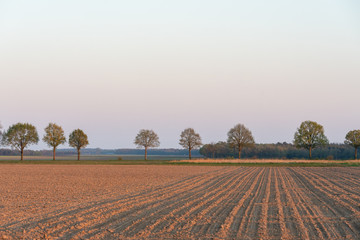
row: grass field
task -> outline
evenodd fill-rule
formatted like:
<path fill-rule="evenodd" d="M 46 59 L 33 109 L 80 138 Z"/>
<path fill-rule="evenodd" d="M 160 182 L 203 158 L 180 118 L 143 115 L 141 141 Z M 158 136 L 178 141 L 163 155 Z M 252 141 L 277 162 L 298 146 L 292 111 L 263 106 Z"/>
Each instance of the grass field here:
<path fill-rule="evenodd" d="M 124 160 L 142 160 L 144 159 L 144 155 L 82 155 L 80 160 L 91 161 L 116 160 L 120 157 Z M 151 160 L 181 160 L 186 158 L 186 156 L 182 156 L 162 155 L 148 155 L 148 159 Z M 24 156 L 24 161 L 29 160 L 47 160 L 51 161 L 52 160 L 52 156 Z M 74 156 L 58 156 L 57 155 L 56 160 L 67 161 L 72 161 L 77 160 L 77 155 L 72 155 Z M 21 158 L 18 156 L 0 156 L 0 161 L 3 160 L 18 160 Z"/>
<path fill-rule="evenodd" d="M 243 167 L 162 165 L 123 166 L 71 165 L 46 165 L 1 165 L 0 170 L 0 190 L 2 194 L 0 201 L 0 239 L 66 239 L 360 239 L 360 168 Z"/>

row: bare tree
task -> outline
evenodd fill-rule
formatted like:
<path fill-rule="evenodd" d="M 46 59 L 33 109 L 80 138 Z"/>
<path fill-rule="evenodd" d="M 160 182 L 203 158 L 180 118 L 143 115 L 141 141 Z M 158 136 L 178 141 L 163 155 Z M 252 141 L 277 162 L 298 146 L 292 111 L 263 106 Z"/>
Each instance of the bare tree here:
<path fill-rule="evenodd" d="M 79 129 L 75 129 L 69 136 L 69 145 L 77 149 L 78 161 L 80 160 L 80 150 L 85 147 L 89 144 L 87 135 L 81 130 Z"/>
<path fill-rule="evenodd" d="M 360 130 L 353 130 L 348 132 L 345 138 L 346 138 L 345 142 L 343 143 L 353 146 L 355 149 L 355 161 L 357 158 L 357 153 L 358 149 L 360 146 Z"/>
<path fill-rule="evenodd" d="M 179 144 L 183 147 L 189 150 L 189 159 L 191 159 L 191 150 L 194 149 L 199 148 L 202 144 L 200 135 L 194 131 L 195 130 L 191 128 L 187 128 L 181 133 L 180 138 Z"/>
<path fill-rule="evenodd" d="M 18 149 L 21 153 L 21 161 L 23 160 L 24 150 L 28 145 L 38 143 L 39 139 L 36 127 L 28 123 L 18 123 L 9 127 L 9 128 L 3 135 L 3 142 L 5 145 L 9 145 L 13 148 Z"/>
<path fill-rule="evenodd" d="M 3 141 L 3 135 L 2 128 L 3 128 L 1 124 L 1 121 L 0 124 L 0 147 L 2 145 Z"/>
<path fill-rule="evenodd" d="M 143 129 L 139 131 L 139 132 L 135 139 L 134 144 L 138 146 L 139 148 L 144 147 L 145 149 L 145 160 L 147 160 L 147 151 L 149 147 L 156 147 L 160 146 L 159 138 L 157 134 L 152 130 L 147 130 Z"/>
<path fill-rule="evenodd" d="M 254 139 L 252 135 L 251 131 L 242 124 L 238 124 L 229 130 L 228 134 L 228 139 L 227 141 L 230 146 L 235 148 L 238 150 L 238 154 L 239 160 L 241 157 L 241 152 L 244 147 L 252 147 L 255 143 Z"/>
<path fill-rule="evenodd" d="M 304 121 L 297 130 L 294 136 L 294 142 L 293 140 L 294 145 L 298 148 L 304 148 L 309 150 L 309 159 L 313 158 L 312 157 L 312 150 L 317 147 L 322 146 L 323 146 L 329 143 L 327 138 L 324 134 L 324 127 L 316 122 L 310 121 Z"/>
<path fill-rule="evenodd" d="M 49 124 L 45 129 L 45 133 L 46 133 L 43 138 L 43 141 L 48 144 L 48 146 L 53 148 L 53 159 L 55 162 L 56 150 L 57 146 L 66 142 L 66 139 L 64 135 L 64 132 L 61 126 L 56 125 L 58 124 L 53 123 L 49 123 Z"/>
<path fill-rule="evenodd" d="M 215 158 L 216 150 L 216 143 L 214 142 L 212 142 L 206 145 L 207 149 L 206 150 L 210 153 L 212 158 L 214 159 Z"/>

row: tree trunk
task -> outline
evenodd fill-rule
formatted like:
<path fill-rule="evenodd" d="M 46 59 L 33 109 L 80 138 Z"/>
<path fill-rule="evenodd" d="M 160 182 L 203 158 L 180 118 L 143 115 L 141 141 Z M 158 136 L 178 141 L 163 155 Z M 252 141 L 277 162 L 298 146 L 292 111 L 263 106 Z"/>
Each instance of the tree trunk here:
<path fill-rule="evenodd" d="M 355 160 L 357 160 L 357 152 L 358 148 L 355 148 Z"/>
<path fill-rule="evenodd" d="M 147 160 L 147 147 L 145 147 L 145 160 Z"/>
<path fill-rule="evenodd" d="M 53 161 L 55 161 L 56 149 L 57 148 L 53 147 Z"/>
<path fill-rule="evenodd" d="M 239 147 L 238 154 L 238 158 L 241 159 L 241 149 L 242 151 L 241 147 Z"/>
<path fill-rule="evenodd" d="M 309 158 L 311 161 L 312 157 L 312 147 L 310 147 L 309 150 Z"/>
<path fill-rule="evenodd" d="M 189 158 L 191 161 L 191 148 L 189 148 Z"/>
<path fill-rule="evenodd" d="M 25 149 L 21 148 L 21 161 L 23 161 L 24 150 Z"/>
<path fill-rule="evenodd" d="M 77 153 L 78 157 L 77 160 L 80 161 L 80 149 L 77 149 Z"/>

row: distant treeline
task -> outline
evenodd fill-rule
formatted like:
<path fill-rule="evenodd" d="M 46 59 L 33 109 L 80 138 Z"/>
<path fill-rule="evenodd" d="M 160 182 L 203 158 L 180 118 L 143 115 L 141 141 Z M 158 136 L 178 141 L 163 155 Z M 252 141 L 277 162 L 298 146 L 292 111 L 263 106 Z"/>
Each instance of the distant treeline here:
<path fill-rule="evenodd" d="M 284 142 L 285 143 L 267 144 L 256 144 L 251 148 L 244 148 L 242 152 L 242 158 L 267 159 L 308 159 L 308 151 L 305 149 L 298 149 L 292 144 Z M 318 148 L 313 151 L 313 159 L 335 159 L 339 160 L 352 159 L 354 158 L 354 147 L 344 144 L 330 144 L 323 147 Z M 232 148 L 225 142 L 219 142 L 214 144 L 207 144 L 203 145 L 200 149 L 200 154 L 208 158 L 238 158 L 238 152 L 236 149 Z"/>
<path fill-rule="evenodd" d="M 144 149 L 111 149 L 89 148 L 81 149 L 81 153 L 85 155 L 144 155 Z M 188 156 L 188 151 L 185 149 L 175 149 L 171 148 L 169 149 L 149 149 L 148 152 L 149 155 L 184 156 Z M 24 154 L 28 156 L 52 156 L 54 151 L 50 150 L 24 150 Z M 77 155 L 77 151 L 74 149 L 57 149 L 57 156 L 64 156 Z M 19 150 L 4 149 L 0 149 L 0 156 L 15 156 L 19 155 Z M 193 155 L 196 157 L 201 157 L 198 150 L 193 150 Z"/>
<path fill-rule="evenodd" d="M 38 143 L 40 139 L 36 127 L 28 123 L 19 123 L 11 125 L 5 132 L 0 131 L 2 145 L 10 147 L 17 150 L 4 149 L 0 149 L 0 155 L 18 155 L 20 151 L 22 161 L 24 153 L 30 156 L 48 156 L 53 155 L 53 160 L 55 160 L 56 152 L 61 156 L 77 154 L 80 161 L 80 153 L 87 155 L 137 155 L 144 154 L 144 159 L 147 160 L 147 155 L 188 156 L 190 160 L 193 154 L 196 158 L 202 156 L 209 158 L 235 158 L 274 159 L 303 159 L 307 158 L 324 159 L 357 159 L 358 148 L 360 148 L 360 130 L 351 130 L 346 134 L 344 144 L 329 144 L 329 140 L 325 135 L 323 126 L 313 121 L 308 120 L 301 123 L 300 127 L 296 130 L 292 144 L 288 143 L 266 144 L 256 144 L 253 136 L 250 130 L 242 124 L 237 124 L 227 132 L 228 138 L 226 142 L 211 143 L 203 145 L 200 135 L 192 128 L 188 128 L 182 131 L 180 135 L 179 144 L 184 149 L 153 149 L 160 146 L 159 136 L 152 130 L 148 129 L 141 129 L 135 138 L 134 143 L 139 148 L 144 149 L 116 149 L 110 150 L 85 148 L 89 143 L 87 135 L 80 129 L 76 129 L 66 138 L 62 127 L 54 123 L 50 123 L 45 129 L 45 134 L 42 139 L 52 150 L 43 150 L 37 151 L 25 150 L 29 145 Z M 75 149 L 57 149 L 58 146 L 67 143 Z"/>
<path fill-rule="evenodd" d="M 284 142 L 285 143 L 267 144 L 255 144 L 255 146 L 251 148 L 245 148 L 242 154 L 243 158 L 278 159 L 308 159 L 308 151 L 305 149 L 298 149 L 292 144 Z M 313 159 L 335 159 L 342 160 L 354 158 L 354 148 L 345 144 L 330 144 L 324 147 L 315 149 L 313 152 Z M 219 142 L 215 144 L 206 144 L 198 150 L 193 150 L 194 157 L 219 158 L 237 158 L 237 150 L 231 147 L 225 142 Z M 85 155 L 144 155 L 144 149 L 109 149 L 91 148 L 81 149 L 81 153 Z M 155 155 L 188 156 L 188 151 L 185 149 L 149 149 L 148 151 L 149 155 Z M 25 155 L 30 156 L 52 156 L 52 150 L 25 150 Z M 57 155 L 62 156 L 76 155 L 77 151 L 74 149 L 57 149 Z M 0 149 L 0 155 L 7 156 L 14 156 L 19 155 L 19 151 L 8 149 Z"/>

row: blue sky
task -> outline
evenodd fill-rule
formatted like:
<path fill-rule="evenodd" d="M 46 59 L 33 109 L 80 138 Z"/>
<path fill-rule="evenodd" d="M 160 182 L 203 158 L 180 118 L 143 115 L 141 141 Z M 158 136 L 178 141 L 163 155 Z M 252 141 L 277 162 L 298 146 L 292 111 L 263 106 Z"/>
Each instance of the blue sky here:
<path fill-rule="evenodd" d="M 0 120 L 5 128 L 16 122 L 31 122 L 38 128 L 40 136 L 49 121 L 61 124 L 68 135 L 74 128 L 82 128 L 89 136 L 91 147 L 113 148 L 134 147 L 133 141 L 139 129 L 146 128 L 152 129 L 160 135 L 161 147 L 178 147 L 179 134 L 184 128 L 192 127 L 201 134 L 205 143 L 213 141 L 225 140 L 227 131 L 237 123 L 243 123 L 252 131 L 256 141 L 263 143 L 291 141 L 296 128 L 305 120 L 317 121 L 325 127 L 325 132 L 331 142 L 342 142 L 347 131 L 360 128 L 360 114 L 358 110 L 360 79 L 360 2 L 353 0 L 309 1 L 154 1 L 0 1 L 0 53 L 1 111 Z M 47 148 L 41 143 L 33 149 Z"/>

